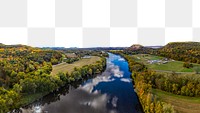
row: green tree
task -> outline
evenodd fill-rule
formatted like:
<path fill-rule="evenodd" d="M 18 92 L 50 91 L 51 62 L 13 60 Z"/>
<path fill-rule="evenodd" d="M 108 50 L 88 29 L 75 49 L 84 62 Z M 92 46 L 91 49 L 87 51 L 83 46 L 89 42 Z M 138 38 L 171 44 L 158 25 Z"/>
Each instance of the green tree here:
<path fill-rule="evenodd" d="M 29 93 L 35 93 L 36 91 L 37 86 L 33 79 L 29 78 L 24 78 L 26 79 L 20 80 L 20 84 L 22 87 L 22 92 L 27 93 L 31 94 Z"/>
<path fill-rule="evenodd" d="M 22 86 L 18 85 L 20 84 L 16 84 L 13 86 L 13 90 L 18 93 L 20 93 L 22 90 Z"/>
<path fill-rule="evenodd" d="M 93 73 L 93 71 L 90 67 L 88 73 L 90 75 L 94 74 Z"/>

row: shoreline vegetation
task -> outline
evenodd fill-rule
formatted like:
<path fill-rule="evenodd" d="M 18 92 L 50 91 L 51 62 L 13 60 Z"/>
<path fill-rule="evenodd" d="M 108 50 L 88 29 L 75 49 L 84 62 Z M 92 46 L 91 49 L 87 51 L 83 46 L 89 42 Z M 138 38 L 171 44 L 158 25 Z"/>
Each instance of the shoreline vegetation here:
<path fill-rule="evenodd" d="M 134 87 L 140 102 L 145 113 L 172 113 L 177 112 L 194 113 L 198 113 L 200 104 L 200 55 L 200 43 L 196 42 L 175 42 L 167 44 L 167 45 L 157 49 L 144 47 L 140 45 L 134 45 L 128 48 L 124 48 L 123 50 L 119 50 L 105 49 L 114 54 L 117 54 L 125 58 L 128 62 Z M 82 79 L 102 72 L 106 66 L 106 60 L 105 58 L 108 54 L 100 50 L 91 50 L 87 51 L 83 50 L 58 50 L 34 48 L 28 46 L 18 45 L 7 45 L 0 44 L 0 112 L 6 112 L 19 107 L 23 104 L 29 103 L 37 98 L 41 97 L 67 84 L 73 83 Z M 81 65 L 78 68 L 76 64 L 78 62 L 86 63 L 91 56 L 98 56 L 100 60 L 87 65 Z M 82 58 L 86 58 L 84 62 L 81 61 Z M 74 68 L 67 68 L 72 67 Z"/>
<path fill-rule="evenodd" d="M 39 93 L 26 95 L 22 97 L 21 101 L 19 103 L 21 104 L 18 106 L 27 106 L 29 104 L 34 102 L 35 101 L 40 99 L 45 96 L 62 87 L 68 84 L 70 85 L 71 83 L 75 83 L 75 82 L 80 80 L 84 77 L 95 75 L 100 73 L 104 71 L 105 69 L 106 64 L 105 63 L 105 58 L 95 57 L 93 58 L 98 58 L 98 60 L 96 62 L 88 63 L 90 65 L 84 65 L 81 67 L 75 67 L 74 65 L 74 70 L 69 72 L 72 72 L 71 73 L 71 75 L 67 72 L 59 72 L 56 74 L 52 76 L 60 76 L 60 79 L 62 76 L 64 81 L 64 84 L 63 84 L 59 87 L 53 90 L 54 91 Z M 65 74 L 67 76 L 65 77 L 70 76 L 74 76 L 76 78 L 71 78 L 71 80 L 67 80 L 67 78 L 64 78 Z M 72 75 L 72 74 L 76 73 L 76 75 Z M 91 68 L 94 66 L 95 66 L 95 68 Z M 84 70 L 84 71 L 86 72 L 81 72 Z M 67 67 L 66 70 L 68 70 Z M 76 63 L 75 61 L 74 63 Z M 89 68 L 87 69 L 85 68 Z M 84 69 L 86 69 L 85 71 Z"/>
<path fill-rule="evenodd" d="M 122 56 L 128 61 L 130 68 L 132 72 L 132 76 L 134 83 L 134 87 L 142 106 L 145 113 L 173 113 L 177 112 L 184 113 L 198 113 L 200 109 L 198 106 L 200 106 L 200 92 L 199 85 L 200 87 L 199 78 L 199 74 L 195 74 L 193 73 L 189 74 L 181 73 L 157 72 L 151 69 L 149 69 L 143 64 L 141 62 L 135 61 L 133 56 L 128 55 L 121 53 L 116 53 Z"/>
<path fill-rule="evenodd" d="M 129 68 L 132 73 L 132 76 L 134 84 L 134 88 L 139 98 L 139 100 L 142 106 L 144 112 L 147 113 L 175 113 L 175 112 L 172 105 L 164 102 L 159 99 L 154 95 L 153 96 L 152 89 L 153 89 L 150 81 L 145 80 L 145 76 L 147 76 L 153 73 L 149 70 L 148 69 L 145 65 L 140 63 L 133 60 L 133 57 L 130 56 L 123 53 L 124 52 L 114 51 L 109 51 L 113 53 L 113 54 L 117 54 L 123 57 L 127 60 L 129 64 Z"/>
<path fill-rule="evenodd" d="M 122 51 L 111 51 L 112 53 L 121 55 L 128 61 L 130 69 L 132 72 L 132 76 L 135 90 L 139 98 L 141 104 L 145 113 L 175 113 L 173 112 L 182 113 L 198 113 L 200 110 L 199 106 L 200 106 L 200 63 L 200 43 L 196 42 L 175 42 L 167 44 L 167 45 L 157 49 L 151 48 L 147 48 L 140 45 L 134 45 Z"/>
<path fill-rule="evenodd" d="M 76 58 L 72 58 L 66 55 L 68 51 L 62 50 L 43 49 L 39 48 L 34 48 L 29 46 L 21 45 L 6 45 L 0 44 L 0 104 L 0 113 L 8 112 L 26 105 L 31 103 L 54 91 L 59 89 L 67 84 L 71 84 L 79 81 L 87 77 L 98 74 L 104 71 L 106 67 L 106 58 L 104 58 L 108 55 L 99 51 L 78 51 L 80 50 L 75 51 Z M 56 74 L 51 74 L 54 67 L 51 65 L 56 65 L 63 62 L 67 62 L 63 68 L 65 71 L 61 70 L 54 73 Z M 69 71 L 70 73 L 67 72 L 69 65 L 74 67 Z M 85 55 L 89 55 L 88 56 L 84 58 Z M 68 63 L 69 61 L 70 58 L 70 63 Z M 75 65 L 73 66 L 73 62 Z"/>
<path fill-rule="evenodd" d="M 51 93 L 56 90 L 57 90 L 62 87 L 68 84 L 72 84 L 80 80 L 84 77 L 90 76 L 102 73 L 105 69 L 106 65 L 106 59 L 102 57 L 101 58 L 99 57 L 97 61 L 92 63 L 93 64 L 88 63 L 88 65 L 83 65 L 82 67 L 78 66 L 80 67 L 74 67 L 74 70 L 70 72 L 72 73 L 70 74 L 67 73 L 69 72 L 57 72 L 59 73 L 53 76 L 59 76 L 63 83 L 59 85 L 62 85 L 60 86 L 59 86 L 55 89 L 54 90 L 40 93 L 30 94 L 23 96 L 22 97 L 20 101 L 19 100 L 19 105 L 17 106 L 23 107 L 36 101 Z M 69 77 L 71 78 L 66 78 Z M 96 56 L 95 58 L 97 58 Z"/>

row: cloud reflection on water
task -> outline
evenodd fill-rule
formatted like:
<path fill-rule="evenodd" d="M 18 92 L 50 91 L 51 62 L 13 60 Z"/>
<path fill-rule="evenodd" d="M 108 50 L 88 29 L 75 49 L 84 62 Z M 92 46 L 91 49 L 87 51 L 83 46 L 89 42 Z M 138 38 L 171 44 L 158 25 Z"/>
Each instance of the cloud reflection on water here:
<path fill-rule="evenodd" d="M 121 72 L 119 66 L 115 65 L 113 64 L 115 63 L 110 62 L 106 63 L 108 64 L 108 67 L 106 71 L 110 73 L 110 76 L 113 75 L 116 77 L 120 78 L 123 77 L 124 73 L 122 70 Z"/>
<path fill-rule="evenodd" d="M 121 78 L 120 80 L 124 82 L 126 82 L 130 83 L 131 81 L 131 79 L 125 78 Z"/>
<path fill-rule="evenodd" d="M 129 83 L 132 81 L 128 78 L 123 78 L 124 76 L 124 72 L 120 70 L 119 66 L 114 64 L 113 61 L 117 60 L 122 61 L 120 62 L 125 61 L 124 59 L 120 57 L 115 55 L 111 55 L 107 61 L 107 67 L 105 71 L 100 75 L 94 78 L 89 80 L 83 84 L 78 87 L 77 89 L 72 90 L 71 89 L 67 95 L 61 95 L 59 101 L 52 102 L 52 103 L 39 106 L 42 111 L 48 111 L 48 113 L 80 113 L 81 110 L 81 113 L 117 113 L 119 97 L 115 95 L 111 95 L 108 93 L 102 93 L 101 91 L 101 87 L 99 90 L 95 89 L 100 83 L 112 83 L 116 80 L 127 83 Z M 26 112 L 24 111 L 23 113 L 33 113 L 31 112 L 27 112 L 31 110 L 29 110 Z M 110 88 L 110 86 L 106 86 L 105 88 Z"/>

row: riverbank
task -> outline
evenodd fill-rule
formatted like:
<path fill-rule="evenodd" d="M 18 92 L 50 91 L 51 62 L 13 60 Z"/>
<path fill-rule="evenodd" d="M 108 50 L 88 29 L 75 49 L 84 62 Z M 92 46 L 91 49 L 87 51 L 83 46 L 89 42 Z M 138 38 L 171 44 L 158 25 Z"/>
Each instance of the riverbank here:
<path fill-rule="evenodd" d="M 28 105 L 29 104 L 33 103 L 33 102 L 38 100 L 47 95 L 51 93 L 52 92 L 42 92 L 44 93 L 39 93 L 27 95 L 22 96 L 22 97 L 19 102 L 18 104 L 20 104 L 17 106 L 23 107 Z"/>
<path fill-rule="evenodd" d="M 112 52 L 118 54 L 125 58 L 128 62 L 129 64 L 129 68 L 132 73 L 132 76 L 134 84 L 134 88 L 139 98 L 141 104 L 145 113 L 156 113 L 154 112 L 163 113 L 173 113 L 175 112 L 172 105 L 169 104 L 161 100 L 153 95 L 152 90 L 152 83 L 151 85 L 152 78 L 151 78 L 154 73 L 153 71 L 149 70 L 148 69 L 145 65 L 141 63 L 134 60 L 133 56 L 128 55 L 121 53 L 123 52 L 115 51 L 117 52 Z"/>
<path fill-rule="evenodd" d="M 158 72 L 158 70 L 151 69 L 149 65 L 156 65 L 154 64 L 149 64 L 147 63 L 147 59 L 154 60 L 163 59 L 163 57 L 161 57 L 143 54 L 135 55 L 127 55 L 120 52 L 122 56 L 126 57 L 126 58 L 129 62 L 130 69 L 131 69 L 133 73 L 132 75 L 135 85 L 136 86 L 134 86 L 142 104 L 145 112 L 151 112 L 153 113 L 152 109 L 160 109 L 164 110 L 161 112 L 167 112 L 167 108 L 170 112 L 174 112 L 174 111 L 182 113 L 198 113 L 200 109 L 199 108 L 200 105 L 199 100 L 200 100 L 199 96 L 200 92 L 199 86 L 199 75 L 194 73 L 195 72 L 171 72 L 171 73 L 161 70 L 172 69 L 173 69 L 173 66 L 176 65 L 175 68 L 182 67 L 183 62 L 181 62 L 181 66 L 179 61 L 173 61 L 174 65 L 170 65 L 170 63 L 166 64 L 160 64 L 162 67 L 166 66 L 166 67 L 159 70 L 162 72 Z M 154 102 L 158 103 L 162 103 L 158 106 Z M 194 66 L 199 66 L 199 64 L 194 64 Z M 162 107 L 164 102 L 166 107 Z M 160 105 L 160 108 L 156 108 L 156 106 L 159 107 Z M 153 98 L 153 101 L 150 99 Z M 184 70 L 183 67 L 182 70 Z"/>
<path fill-rule="evenodd" d="M 58 83 L 61 84 L 53 90 L 49 91 L 36 93 L 26 94 L 21 94 L 21 96 L 20 100 L 17 104 L 18 108 L 26 106 L 48 95 L 56 90 L 57 90 L 62 87 L 68 84 L 73 84 L 81 80 L 86 77 L 89 77 L 93 75 L 98 74 L 104 71 L 106 67 L 106 59 L 103 57 L 98 57 L 98 59 L 94 62 L 94 59 L 92 60 L 93 62 L 89 63 L 88 61 L 87 65 L 82 65 L 82 67 L 80 67 L 76 62 L 77 68 L 75 65 L 74 68 L 75 68 L 69 75 L 68 72 L 60 72 L 55 75 L 52 76 L 57 77 L 59 77 L 62 83 Z M 97 58 L 97 57 L 93 57 L 96 58 Z M 48 75 L 51 76 L 53 75 Z"/>
<path fill-rule="evenodd" d="M 21 109 L 23 113 L 34 112 L 38 112 L 38 111 L 42 112 L 61 113 L 77 113 L 81 112 L 88 113 L 143 113 L 138 97 L 134 91 L 132 81 L 130 77 L 131 74 L 128 67 L 128 63 L 125 59 L 120 56 L 109 53 L 109 57 L 107 59 L 106 69 L 103 73 L 92 76 L 89 76 L 89 79 L 84 79 L 80 81 L 76 84 L 70 85 L 65 86 L 56 91 L 33 103 Z"/>

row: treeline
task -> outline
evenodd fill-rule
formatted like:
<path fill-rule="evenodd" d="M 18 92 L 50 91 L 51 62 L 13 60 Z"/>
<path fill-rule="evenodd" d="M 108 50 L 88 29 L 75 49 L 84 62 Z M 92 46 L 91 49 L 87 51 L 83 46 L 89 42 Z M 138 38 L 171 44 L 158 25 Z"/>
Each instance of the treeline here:
<path fill-rule="evenodd" d="M 73 58 L 68 57 L 67 59 L 64 59 L 64 63 L 65 62 L 70 64 L 79 60 L 80 58 L 77 57 Z"/>
<path fill-rule="evenodd" d="M 123 54 L 122 52 L 113 52 L 119 54 L 125 58 L 128 62 L 129 64 L 129 68 L 132 73 L 132 77 L 134 82 L 134 87 L 137 94 L 139 98 L 141 104 L 145 113 L 173 113 L 175 112 L 172 106 L 171 105 L 161 101 L 157 98 L 156 97 L 156 96 L 152 94 L 152 89 L 153 87 L 149 76 L 151 76 L 154 72 L 147 69 L 147 67 L 143 64 L 139 63 L 135 61 L 134 60 L 131 56 Z"/>
<path fill-rule="evenodd" d="M 79 60 L 86 56 L 95 56 L 104 57 L 108 57 L 108 53 L 102 51 L 96 50 L 88 50 L 80 49 L 76 48 L 78 49 L 71 49 L 73 50 L 69 49 L 59 49 L 61 50 L 57 49 L 66 55 L 65 56 L 65 57 L 63 61 L 70 64 Z M 74 55 L 69 55 L 69 54 L 73 54 Z"/>
<path fill-rule="evenodd" d="M 168 44 L 162 48 L 161 48 L 156 51 L 154 51 L 154 54 L 157 55 L 163 56 L 169 58 L 180 61 L 195 63 L 196 63 L 200 64 L 200 43 L 198 42 L 173 42 Z"/>
<path fill-rule="evenodd" d="M 158 89 L 178 95 L 187 96 L 195 97 L 193 96 L 199 97 L 200 95 L 200 79 L 199 75 L 182 75 L 174 73 L 157 73 L 153 71 L 147 71 L 144 76 L 146 76 L 143 79 L 145 83 L 149 83 L 152 87 L 153 88 Z M 134 76 L 139 75 L 137 74 L 133 76 L 136 77 Z"/>
<path fill-rule="evenodd" d="M 175 112 L 172 106 L 171 105 L 161 101 L 160 100 L 156 98 L 156 96 L 151 93 L 152 87 L 151 81 L 149 78 L 149 76 L 151 76 L 153 72 L 147 69 L 147 67 L 145 65 L 134 61 L 133 58 L 127 55 L 123 55 L 127 60 L 128 61 L 130 66 L 130 70 L 132 71 L 132 77 L 134 81 L 134 86 L 137 94 L 142 105 L 143 109 L 145 113 L 173 113 Z M 149 79 L 149 80 L 145 80 L 148 79 Z"/>
<path fill-rule="evenodd" d="M 90 55 L 91 56 L 98 56 L 102 57 L 100 56 L 107 57 L 108 57 L 108 53 L 105 52 L 100 50 L 94 50 L 80 49 L 76 48 L 78 49 L 70 49 L 72 50 L 68 49 L 63 49 L 59 50 L 58 48 L 58 50 L 64 53 L 73 53 L 78 57 L 80 58 L 86 56 Z"/>
<path fill-rule="evenodd" d="M 146 82 L 147 81 L 151 80 L 151 83 L 154 89 L 155 88 L 165 91 L 173 93 L 179 95 L 188 96 L 195 97 L 193 96 L 199 97 L 200 95 L 200 79 L 199 75 L 194 75 L 196 74 L 190 75 L 192 74 L 188 75 L 187 74 L 183 75 L 182 73 L 182 75 L 175 73 L 153 73 L 152 75 L 147 78 L 149 79 L 145 78 Z"/>

